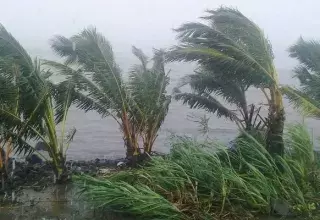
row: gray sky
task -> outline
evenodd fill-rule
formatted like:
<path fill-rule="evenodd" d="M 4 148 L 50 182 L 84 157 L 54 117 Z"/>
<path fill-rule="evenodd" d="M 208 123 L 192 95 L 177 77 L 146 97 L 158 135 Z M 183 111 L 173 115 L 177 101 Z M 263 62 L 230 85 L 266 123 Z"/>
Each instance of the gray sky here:
<path fill-rule="evenodd" d="M 286 49 L 301 35 L 307 38 L 320 39 L 320 31 L 319 27 L 320 21 L 318 13 L 320 2 L 313 0 L 272 0 L 266 1 L 254 0 L 155 0 L 58 0 L 0 0 L 0 21 L 23 45 L 31 54 L 51 59 L 51 52 L 48 45 L 48 41 L 53 35 L 58 34 L 69 36 L 76 33 L 88 25 L 95 25 L 111 42 L 120 64 L 125 63 L 129 65 L 132 59 L 131 52 L 131 45 L 135 45 L 150 54 L 152 48 L 168 47 L 175 43 L 175 35 L 171 28 L 177 27 L 184 22 L 197 20 L 203 13 L 205 9 L 217 8 L 221 5 L 237 7 L 240 11 L 253 20 L 263 29 L 272 42 L 276 58 L 276 64 L 278 68 L 291 69 L 295 62 L 289 58 Z"/>

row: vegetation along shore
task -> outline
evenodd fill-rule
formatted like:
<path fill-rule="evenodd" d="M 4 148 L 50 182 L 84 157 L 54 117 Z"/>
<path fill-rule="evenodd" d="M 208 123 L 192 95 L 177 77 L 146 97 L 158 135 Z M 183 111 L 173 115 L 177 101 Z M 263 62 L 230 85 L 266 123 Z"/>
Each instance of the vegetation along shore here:
<path fill-rule="evenodd" d="M 206 11 L 199 22 L 188 22 L 175 29 L 178 43 L 169 48 L 154 49 L 152 57 L 148 57 L 142 50 L 133 46 L 131 51 L 140 63 L 131 67 L 126 79 L 116 60 L 110 42 L 94 27 L 89 27 L 71 36 L 54 36 L 50 41 L 51 48 L 61 58 L 60 62 L 39 58 L 33 58 L 4 26 L 0 25 L 0 114 L 1 144 L 0 149 L 1 205 L 6 206 L 16 202 L 12 193 L 31 186 L 37 190 L 56 185 L 71 185 L 79 191 L 76 197 L 98 212 L 118 213 L 121 219 L 169 219 L 173 220 L 222 219 L 256 219 L 267 216 L 284 216 L 299 219 L 316 219 L 320 208 L 320 166 L 318 154 L 314 151 L 315 143 L 304 124 L 292 124 L 285 128 L 286 110 L 283 104 L 283 98 L 287 98 L 293 106 L 305 117 L 320 118 L 320 42 L 315 40 L 306 41 L 301 37 L 288 50 L 288 55 L 300 63 L 293 71 L 300 84 L 298 88 L 280 84 L 274 60 L 272 45 L 261 28 L 236 9 L 225 7 Z M 121 133 L 126 152 L 123 159 L 110 161 L 104 160 L 78 162 L 66 160 L 70 144 L 77 135 L 76 128 L 67 129 L 66 123 L 71 105 L 85 112 L 94 111 L 103 117 L 113 118 Z M 236 124 L 239 130 L 238 135 L 228 146 L 208 138 L 199 142 L 185 136 L 172 136 L 170 140 L 170 152 L 166 155 L 157 154 L 154 145 L 173 98 L 194 109 L 204 109 L 210 115 L 226 118 Z M 165 66 L 172 62 L 192 62 L 198 64 L 192 74 L 183 76 L 171 94 L 167 88 L 170 81 L 170 71 Z M 248 90 L 254 88 L 264 94 L 264 102 L 268 109 L 267 116 L 261 113 L 262 106 L 249 102 L 247 98 Z M 207 131 L 206 117 L 201 122 L 203 132 Z M 15 161 L 14 155 L 27 159 L 22 161 Z M 62 80 L 55 82 L 51 79 L 58 75 Z"/>

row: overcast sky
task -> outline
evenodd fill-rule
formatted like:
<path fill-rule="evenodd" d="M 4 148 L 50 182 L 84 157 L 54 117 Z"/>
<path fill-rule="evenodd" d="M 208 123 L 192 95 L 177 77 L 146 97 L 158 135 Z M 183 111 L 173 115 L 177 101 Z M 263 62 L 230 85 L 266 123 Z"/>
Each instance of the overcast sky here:
<path fill-rule="evenodd" d="M 286 49 L 301 35 L 307 38 L 320 39 L 320 28 L 319 9 L 320 3 L 316 0 L 263 0 L 146 0 L 31 0 L 0 0 L 0 21 L 23 45 L 31 54 L 42 57 L 51 58 L 51 53 L 47 41 L 54 35 L 58 34 L 69 36 L 78 32 L 85 26 L 94 25 L 107 37 L 112 44 L 117 57 L 120 63 L 128 63 L 132 59 L 131 52 L 131 45 L 135 45 L 149 53 L 152 48 L 168 47 L 175 43 L 175 35 L 172 29 L 187 21 L 196 21 L 199 16 L 203 15 L 204 10 L 216 8 L 222 5 L 235 7 L 258 24 L 265 32 L 273 44 L 277 67 L 291 69 L 295 62 L 289 58 Z"/>

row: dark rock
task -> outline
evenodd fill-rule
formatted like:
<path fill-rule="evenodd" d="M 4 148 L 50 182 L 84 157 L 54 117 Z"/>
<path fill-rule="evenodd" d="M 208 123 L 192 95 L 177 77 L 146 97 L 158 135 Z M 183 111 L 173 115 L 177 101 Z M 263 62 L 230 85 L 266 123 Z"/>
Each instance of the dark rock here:
<path fill-rule="evenodd" d="M 43 160 L 37 155 L 36 154 L 32 154 L 32 155 L 27 157 L 26 160 L 27 162 L 33 165 L 38 164 L 42 164 L 43 162 Z"/>
<path fill-rule="evenodd" d="M 236 141 L 237 140 L 233 140 L 229 142 L 228 142 L 227 146 L 229 150 L 234 151 L 235 151 L 237 146 Z"/>
<path fill-rule="evenodd" d="M 274 214 L 282 216 L 289 216 L 290 214 L 290 204 L 289 206 L 288 202 L 279 200 L 273 200 L 272 203 L 272 207 Z"/>

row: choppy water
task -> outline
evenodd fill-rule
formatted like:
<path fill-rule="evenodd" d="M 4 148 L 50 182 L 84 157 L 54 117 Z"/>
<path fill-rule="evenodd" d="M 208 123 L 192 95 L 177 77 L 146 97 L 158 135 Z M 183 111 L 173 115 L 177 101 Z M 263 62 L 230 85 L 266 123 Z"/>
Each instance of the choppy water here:
<path fill-rule="evenodd" d="M 69 159 L 86 159 L 118 157 L 123 157 L 125 153 L 122 137 L 117 125 L 112 118 L 101 118 L 97 113 L 93 112 L 84 113 L 80 110 L 72 108 L 68 118 L 68 125 L 76 127 L 77 131 L 76 135 L 68 153 Z M 206 113 L 201 110 L 193 110 L 175 101 L 173 101 L 166 119 L 161 129 L 155 145 L 155 150 L 165 152 L 169 151 L 168 142 L 168 138 L 171 133 L 184 134 L 191 136 L 197 137 L 201 136 L 198 130 L 199 124 L 188 120 L 188 115 L 194 114 L 197 116 L 202 116 Z M 234 123 L 207 113 L 207 115 L 211 117 L 209 123 L 210 128 L 209 135 L 211 138 L 226 142 L 232 139 L 237 133 L 237 128 Z M 177 83 L 180 77 L 192 71 L 190 67 L 184 71 L 180 69 L 180 65 L 175 65 L 170 74 L 171 80 L 171 84 L 168 90 L 170 92 Z M 287 123 L 296 122 L 302 122 L 302 117 L 290 107 L 287 101 L 285 100 Z M 263 99 L 261 94 L 257 91 L 253 89 L 248 92 L 248 103 L 262 104 Z M 306 119 L 305 121 L 314 137 L 320 136 L 320 130 L 318 125 L 318 121 L 311 119 Z M 295 83 L 291 79 L 291 73 L 287 70 L 280 70 L 280 81 L 284 84 L 290 84 Z M 262 111 L 266 114 L 266 108 Z"/>

